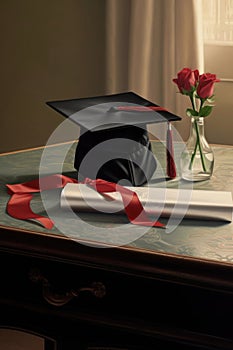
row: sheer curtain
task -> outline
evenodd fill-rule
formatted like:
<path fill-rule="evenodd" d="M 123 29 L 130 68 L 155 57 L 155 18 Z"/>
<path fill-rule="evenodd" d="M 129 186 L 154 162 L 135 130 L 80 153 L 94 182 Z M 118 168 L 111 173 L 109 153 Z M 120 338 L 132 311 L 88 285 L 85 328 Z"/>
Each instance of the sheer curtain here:
<path fill-rule="evenodd" d="M 106 26 L 107 44 L 107 93 L 112 93 L 130 90 L 139 94 L 183 117 L 182 122 L 177 123 L 176 128 L 184 139 L 189 135 L 189 120 L 184 114 L 189 101 L 177 94 L 175 85 L 172 80 L 180 69 L 187 67 L 203 71 L 202 11 L 202 0 L 107 0 L 107 22 Z"/>

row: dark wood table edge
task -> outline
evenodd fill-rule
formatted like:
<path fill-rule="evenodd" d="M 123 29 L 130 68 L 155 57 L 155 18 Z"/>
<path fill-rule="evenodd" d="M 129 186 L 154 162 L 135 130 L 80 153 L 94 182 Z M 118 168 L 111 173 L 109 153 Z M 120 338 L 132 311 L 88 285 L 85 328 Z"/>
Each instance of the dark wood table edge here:
<path fill-rule="evenodd" d="M 233 265 L 226 262 L 221 262 L 205 259 L 166 253 L 125 246 L 116 247 L 105 245 L 105 249 L 102 245 L 95 244 L 84 240 L 77 242 L 65 236 L 34 231 L 24 230 L 11 227 L 0 226 L 0 252 L 4 252 L 43 259 L 63 262 L 74 265 L 96 268 L 131 275 L 142 278 L 148 278 L 188 285 L 228 293 L 233 293 Z"/>

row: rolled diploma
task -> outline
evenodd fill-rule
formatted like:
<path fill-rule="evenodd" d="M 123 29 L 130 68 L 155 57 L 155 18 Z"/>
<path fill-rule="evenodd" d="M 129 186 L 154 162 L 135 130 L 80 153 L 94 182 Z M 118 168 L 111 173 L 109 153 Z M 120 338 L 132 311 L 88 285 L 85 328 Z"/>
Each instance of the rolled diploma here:
<path fill-rule="evenodd" d="M 231 192 L 225 191 L 192 190 L 182 189 L 159 188 L 146 187 L 126 187 L 136 192 L 146 212 L 150 215 L 165 217 L 171 216 L 181 218 L 181 217 L 193 219 L 218 220 L 232 222 L 233 203 Z M 84 212 L 124 213 L 124 207 L 120 193 L 116 192 L 112 193 L 101 194 L 91 187 L 84 184 L 79 184 L 67 183 L 61 193 L 60 204 L 62 209 L 67 209 L 71 208 L 73 211 Z"/>

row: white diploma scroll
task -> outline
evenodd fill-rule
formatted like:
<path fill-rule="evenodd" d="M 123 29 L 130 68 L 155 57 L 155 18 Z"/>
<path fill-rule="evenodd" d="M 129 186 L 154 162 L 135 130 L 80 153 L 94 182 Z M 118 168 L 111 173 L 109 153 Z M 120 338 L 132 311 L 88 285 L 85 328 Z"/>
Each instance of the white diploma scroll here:
<path fill-rule="evenodd" d="M 218 220 L 230 222 L 232 221 L 233 204 L 231 192 L 225 191 L 194 190 L 148 187 L 126 187 L 136 192 L 146 212 L 150 215 L 155 215 L 158 217 L 169 217 L 186 218 L 204 220 Z M 120 213 L 124 213 L 124 207 L 120 193 L 116 192 L 112 193 L 101 194 L 91 187 L 84 184 L 79 184 L 67 183 L 61 193 L 60 204 L 62 209 L 71 209 L 78 212 Z"/>

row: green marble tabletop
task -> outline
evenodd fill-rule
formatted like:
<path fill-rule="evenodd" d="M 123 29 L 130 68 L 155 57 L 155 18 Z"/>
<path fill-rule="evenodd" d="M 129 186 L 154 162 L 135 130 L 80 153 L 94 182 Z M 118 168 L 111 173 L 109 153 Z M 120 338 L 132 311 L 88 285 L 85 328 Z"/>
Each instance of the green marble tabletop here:
<path fill-rule="evenodd" d="M 168 224 L 167 229 L 143 227 L 130 224 L 124 215 L 91 213 L 76 214 L 72 213 L 65 213 L 59 206 L 59 202 L 61 190 L 54 190 L 46 191 L 42 194 L 35 194 L 31 203 L 32 208 L 35 212 L 52 217 L 56 225 L 50 230 L 46 230 L 36 222 L 13 219 L 6 212 L 6 206 L 10 196 L 7 193 L 6 184 L 20 183 L 46 175 L 58 173 L 62 173 L 75 178 L 77 175 L 73 167 L 73 160 L 76 143 L 72 142 L 47 147 L 2 154 L 0 158 L 0 225 L 19 228 L 27 230 L 48 233 L 56 235 L 68 236 L 76 241 L 91 240 L 116 245 L 128 246 L 191 257 L 233 263 L 233 222 L 227 222 L 184 219 L 179 222 L 168 222 L 168 219 L 162 218 L 161 220 Z M 215 157 L 214 173 L 210 180 L 194 183 L 189 183 L 179 178 L 179 166 L 177 179 L 165 181 L 164 174 L 165 160 L 163 146 L 158 142 L 152 142 L 153 150 L 159 160 L 159 166 L 154 177 L 151 182 L 151 186 L 174 188 L 190 188 L 206 190 L 233 191 L 233 146 L 212 146 Z M 178 165 L 180 155 L 179 144 L 175 144 L 175 157 Z"/>

